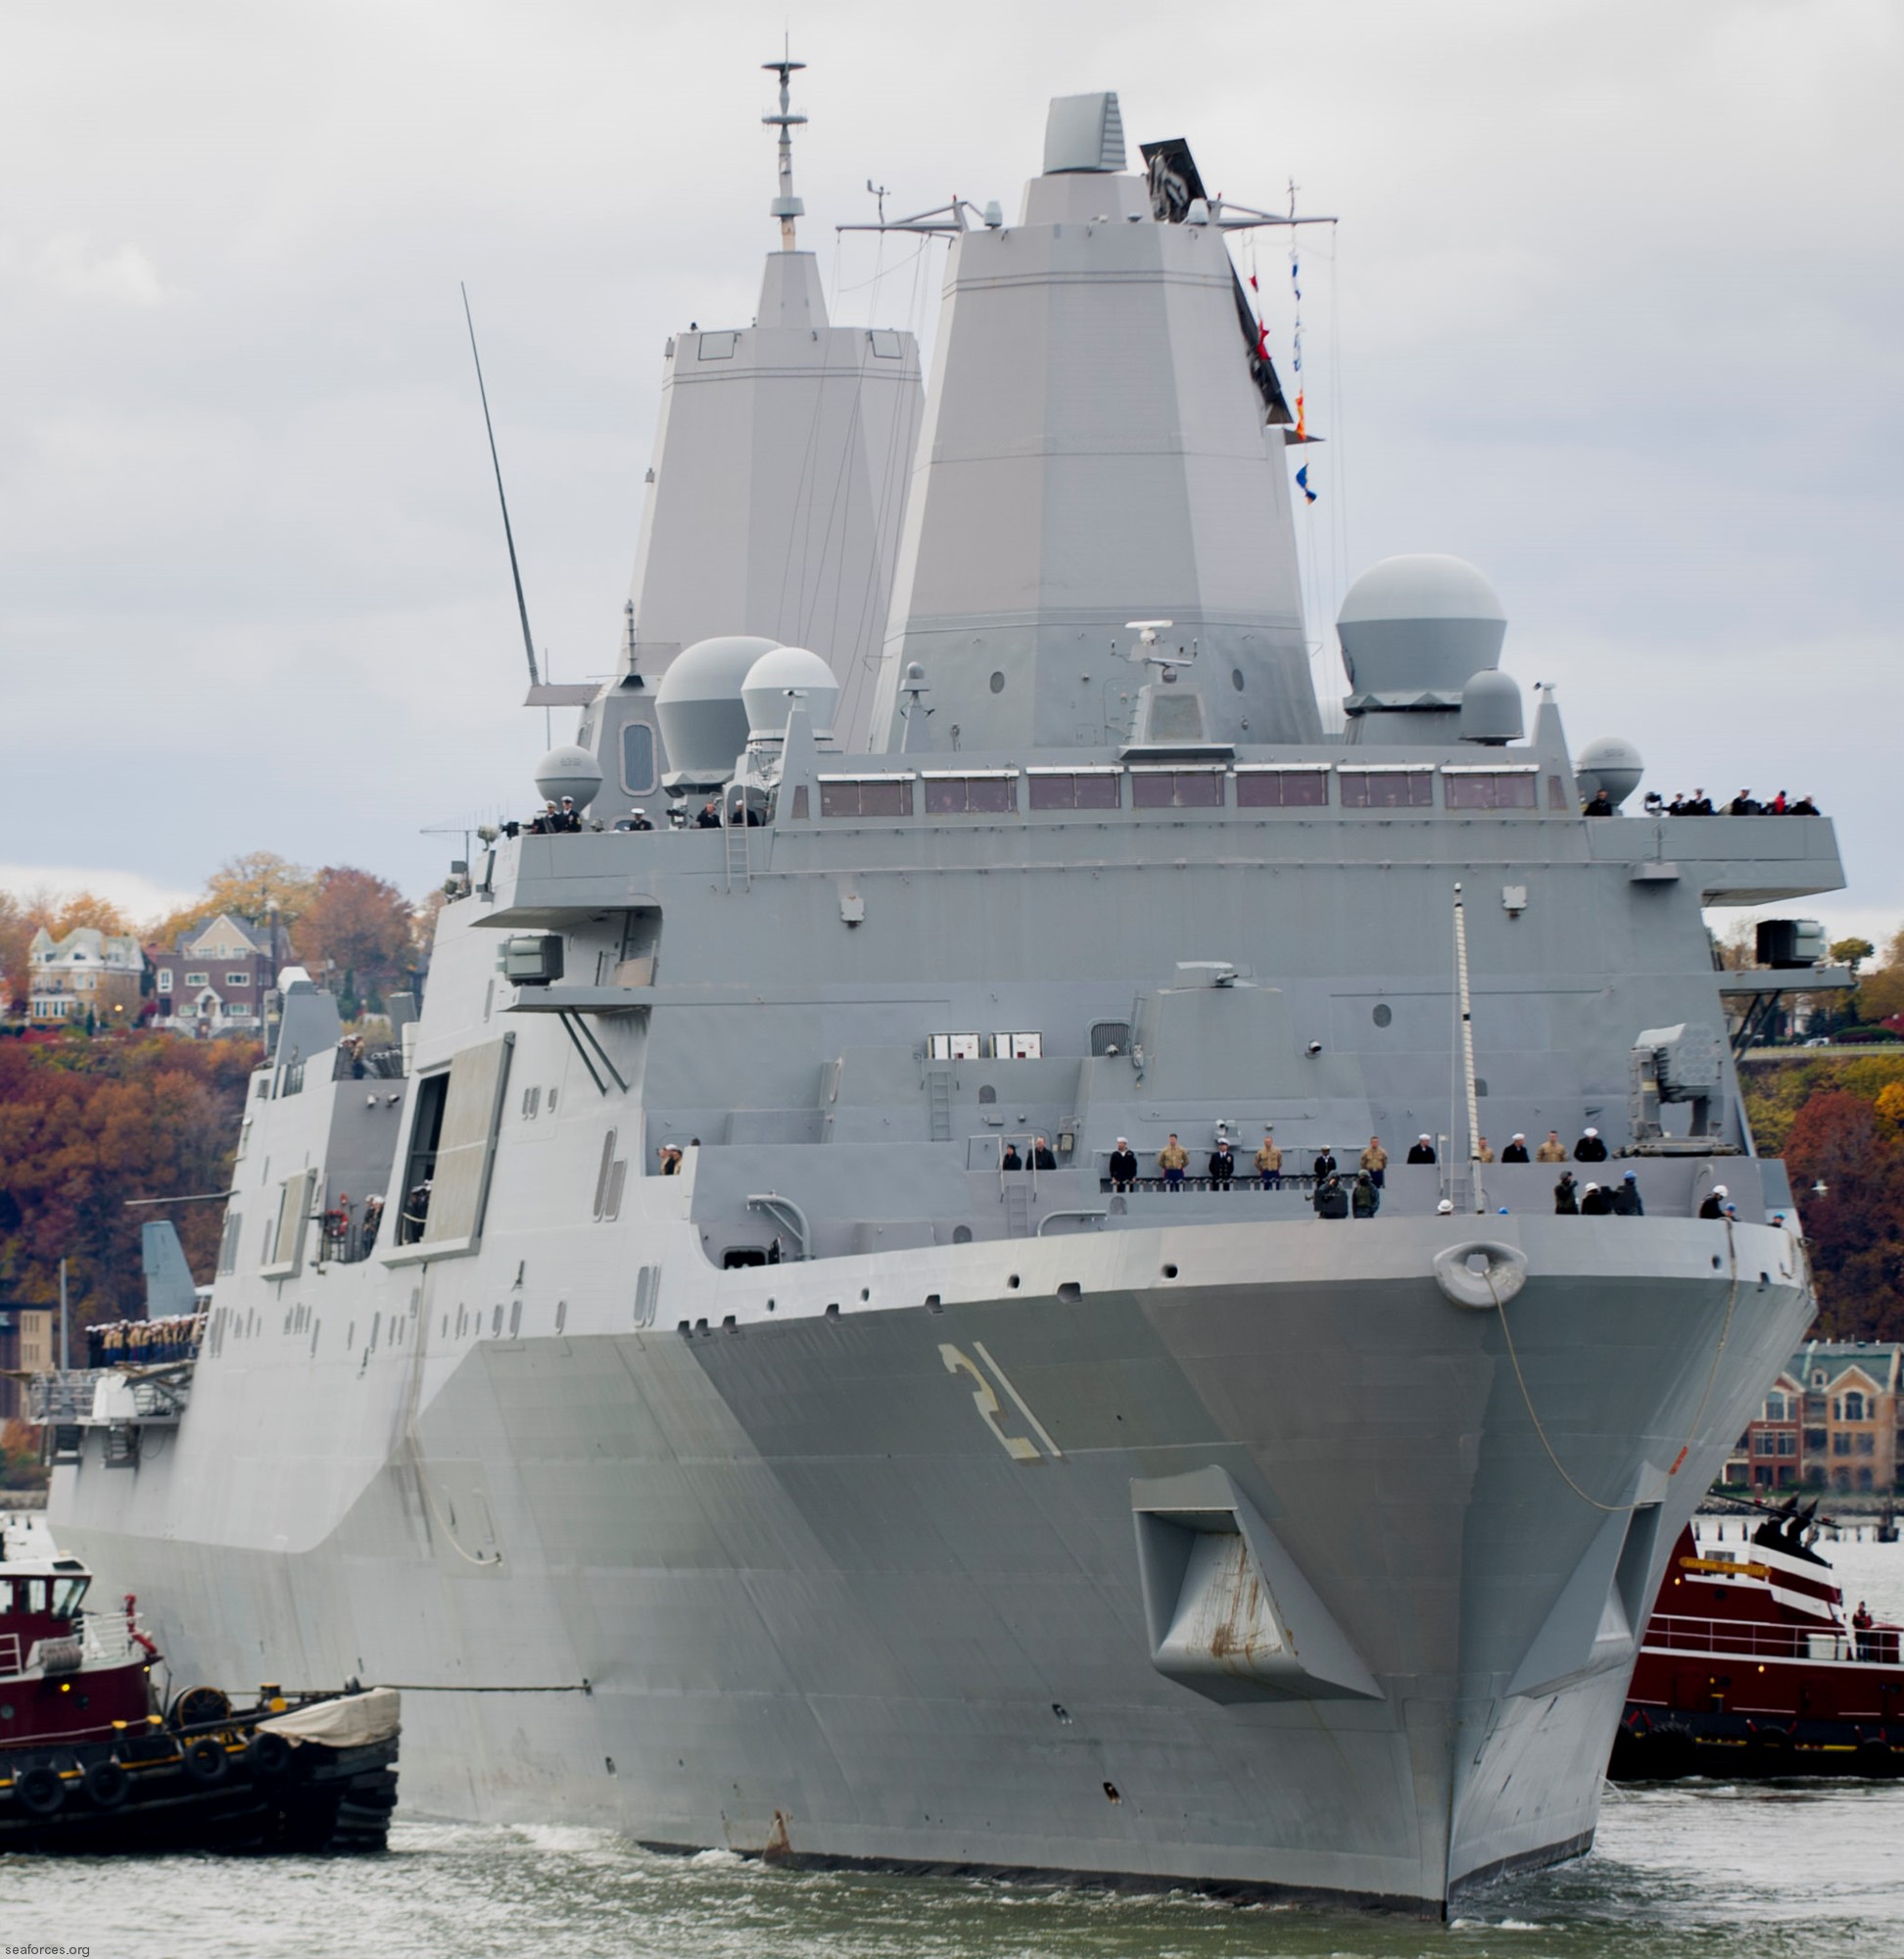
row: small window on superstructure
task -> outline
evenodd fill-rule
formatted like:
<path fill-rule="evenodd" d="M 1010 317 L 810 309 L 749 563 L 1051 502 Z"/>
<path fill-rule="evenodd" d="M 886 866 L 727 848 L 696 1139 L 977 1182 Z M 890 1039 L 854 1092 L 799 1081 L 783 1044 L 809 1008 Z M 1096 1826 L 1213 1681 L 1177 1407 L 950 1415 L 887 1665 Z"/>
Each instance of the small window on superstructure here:
<path fill-rule="evenodd" d="M 1433 803 L 1432 769 L 1427 766 L 1344 766 L 1339 770 L 1343 807 L 1382 809 L 1431 807 Z"/>
<path fill-rule="evenodd" d="M 1017 811 L 1017 770 L 1006 769 L 960 774 L 945 772 L 924 772 L 922 776 L 925 813 L 929 814 L 1008 814 Z"/>
<path fill-rule="evenodd" d="M 1121 770 L 1113 766 L 1093 766 L 1074 770 L 1035 769 L 1027 771 L 1031 810 L 1091 810 L 1119 808 Z"/>
<path fill-rule="evenodd" d="M 1237 805 L 1244 808 L 1322 807 L 1327 805 L 1328 769 L 1326 765 L 1291 766 L 1240 765 L 1236 771 Z"/>
<path fill-rule="evenodd" d="M 1176 768 L 1159 766 L 1132 768 L 1132 805 L 1138 808 L 1221 807 L 1224 800 L 1222 768 L 1207 766 Z"/>
<path fill-rule="evenodd" d="M 1444 768 L 1446 806 L 1451 809 L 1485 810 L 1537 809 L 1537 769 L 1533 766 L 1508 768 L 1452 765 Z"/>
<path fill-rule="evenodd" d="M 836 818 L 910 816 L 913 811 L 911 776 L 897 774 L 862 777 L 821 777 L 821 816 Z"/>
<path fill-rule="evenodd" d="M 655 786 L 655 753 L 653 730 L 645 722 L 632 721 L 625 724 L 621 732 L 621 748 L 620 765 L 622 788 L 629 795 L 643 795 L 653 792 Z"/>

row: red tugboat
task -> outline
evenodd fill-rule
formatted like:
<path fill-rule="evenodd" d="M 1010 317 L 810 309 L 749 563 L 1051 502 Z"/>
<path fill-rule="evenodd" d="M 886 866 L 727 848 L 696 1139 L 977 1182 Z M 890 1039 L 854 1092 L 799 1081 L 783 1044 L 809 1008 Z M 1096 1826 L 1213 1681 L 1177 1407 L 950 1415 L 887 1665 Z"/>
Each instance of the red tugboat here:
<path fill-rule="evenodd" d="M 119 1613 L 85 1610 L 92 1576 L 78 1559 L 62 1555 L 38 1521 L 0 1521 L 0 1849 L 101 1852 L 165 1848 L 322 1851 L 384 1848 L 395 1795 L 399 1696 L 389 1689 L 287 1697 L 268 1686 L 252 1708 L 237 1710 L 219 1689 L 194 1686 L 173 1697 L 167 1711 L 155 1676 L 164 1661 L 127 1597 Z"/>
<path fill-rule="evenodd" d="M 1728 1779 L 1813 1776 L 1904 1776 L 1904 1665 L 1900 1665 L 1900 1627 L 1872 1620 L 1862 1608 L 1847 1618 L 1839 1586 L 1813 1543 L 1816 1504 L 1801 1511 L 1795 1498 L 1763 1517 L 1747 1545 L 1699 1544 L 1690 1526 L 1681 1533 L 1642 1641 L 1607 1773 L 1618 1782 L 1700 1775 Z"/>

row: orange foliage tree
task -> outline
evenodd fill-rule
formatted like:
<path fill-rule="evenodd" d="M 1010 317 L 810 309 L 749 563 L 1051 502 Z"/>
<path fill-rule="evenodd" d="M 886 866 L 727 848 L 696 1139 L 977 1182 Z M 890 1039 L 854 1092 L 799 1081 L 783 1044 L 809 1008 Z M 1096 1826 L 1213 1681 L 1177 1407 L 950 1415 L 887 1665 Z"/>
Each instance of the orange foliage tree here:
<path fill-rule="evenodd" d="M 213 1276 L 224 1207 L 215 1203 L 127 1210 L 127 1198 L 218 1191 L 226 1186 L 249 1074 L 259 1058 L 255 1044 L 232 1041 L 200 1043 L 150 1037 L 81 1044 L 0 1042 L 0 1293 L 24 1304 L 57 1302 L 59 1261 L 67 1257 L 75 1329 L 91 1321 L 135 1315 L 144 1310 L 140 1227 L 146 1219 L 167 1217 L 177 1225 L 192 1271 L 204 1282 Z"/>
<path fill-rule="evenodd" d="M 354 867 L 327 867 L 318 874 L 316 893 L 299 924 L 296 940 L 299 957 L 316 976 L 328 962 L 335 982 L 346 995 L 366 996 L 395 983 L 412 961 L 412 908 L 395 885 Z"/>
<path fill-rule="evenodd" d="M 168 950 L 182 933 L 198 931 L 225 912 L 255 925 L 262 925 L 274 909 L 284 927 L 294 929 L 312 903 L 319 889 L 319 877 L 272 852 L 260 850 L 227 859 L 208 881 L 202 897 L 150 923 L 146 930 L 149 941 Z"/>
<path fill-rule="evenodd" d="M 1880 1116 L 1872 1099 L 1836 1087 L 1814 1092 L 1797 1110 L 1785 1145 L 1785 1155 L 1799 1200 L 1821 1302 L 1819 1328 L 1828 1338 L 1904 1340 L 1904 1150 L 1894 1124 Z"/>

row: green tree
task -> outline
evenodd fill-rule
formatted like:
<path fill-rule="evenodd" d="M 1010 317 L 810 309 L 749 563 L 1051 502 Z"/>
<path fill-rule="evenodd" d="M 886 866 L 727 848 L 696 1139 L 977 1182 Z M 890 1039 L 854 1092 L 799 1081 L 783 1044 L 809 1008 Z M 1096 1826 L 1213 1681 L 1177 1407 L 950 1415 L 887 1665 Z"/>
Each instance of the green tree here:
<path fill-rule="evenodd" d="M 1885 964 L 1863 978 L 1856 994 L 1856 1007 L 1860 1019 L 1868 1023 L 1881 1022 L 1904 1013 L 1904 929 L 1900 929 L 1886 947 Z"/>

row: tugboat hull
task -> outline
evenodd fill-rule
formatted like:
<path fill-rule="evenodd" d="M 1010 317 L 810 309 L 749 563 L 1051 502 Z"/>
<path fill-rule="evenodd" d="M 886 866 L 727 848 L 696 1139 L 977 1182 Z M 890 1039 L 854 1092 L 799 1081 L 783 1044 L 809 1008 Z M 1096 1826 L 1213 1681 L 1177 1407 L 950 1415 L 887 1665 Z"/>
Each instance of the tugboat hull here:
<path fill-rule="evenodd" d="M 230 1852 L 329 1853 L 376 1851 L 386 1847 L 390 1815 L 396 1801 L 398 1730 L 340 1745 L 289 1739 L 270 1725 L 272 1711 L 266 1706 L 252 1714 L 182 1730 L 159 1727 L 104 1740 L 9 1750 L 0 1762 L 0 1851 L 103 1854 L 189 1849 Z M 357 1723 L 366 1735 L 383 1723 Z"/>

